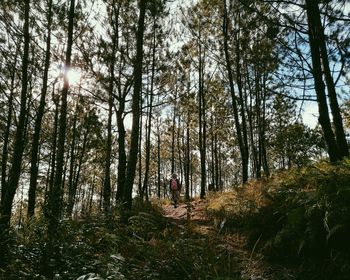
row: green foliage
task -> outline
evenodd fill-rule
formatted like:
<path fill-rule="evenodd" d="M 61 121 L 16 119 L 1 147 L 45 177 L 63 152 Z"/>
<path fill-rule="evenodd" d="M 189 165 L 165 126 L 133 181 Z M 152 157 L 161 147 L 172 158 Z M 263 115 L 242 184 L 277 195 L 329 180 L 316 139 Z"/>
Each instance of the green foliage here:
<path fill-rule="evenodd" d="M 348 100 L 346 100 L 342 106 L 342 110 L 344 119 L 344 124 L 349 130 L 350 126 L 350 99 Z"/>
<path fill-rule="evenodd" d="M 308 167 L 281 172 L 268 180 L 258 181 L 253 181 L 246 186 L 237 189 L 232 192 L 212 197 L 207 208 L 209 214 L 220 226 L 220 230 L 227 232 L 241 230 L 247 234 L 247 243 L 250 251 L 263 253 L 273 263 L 291 267 L 298 275 L 299 279 L 348 279 L 350 272 L 350 159 L 334 164 L 322 162 Z"/>
<path fill-rule="evenodd" d="M 122 250 L 128 261 L 122 272 L 127 276 L 127 279 L 218 279 L 221 277 L 228 277 L 236 273 L 237 267 L 237 260 L 227 248 L 221 244 L 221 241 L 215 239 L 204 235 L 195 234 L 185 230 L 187 229 L 180 230 L 169 223 L 162 231 L 162 235 L 147 241 L 135 235 L 128 242 Z"/>
<path fill-rule="evenodd" d="M 306 125 L 294 119 L 296 107 L 295 103 L 282 96 L 277 95 L 272 107 L 273 116 L 271 120 L 271 126 L 270 128 L 273 132 L 268 140 L 269 145 L 271 148 L 271 165 L 277 168 L 284 169 L 294 167 L 302 167 L 313 162 L 313 160 L 318 159 L 324 148 L 324 141 L 321 133 L 319 130 L 310 128 Z"/>
<path fill-rule="evenodd" d="M 111 229 L 96 218 L 89 220 L 73 221 L 67 220 L 62 222 L 59 228 L 59 240 L 56 240 L 57 255 L 59 256 L 59 260 L 53 260 L 49 262 L 54 268 L 55 279 L 77 279 L 81 274 L 92 273 L 96 273 L 107 279 L 116 279 L 114 278 L 107 278 L 113 275 L 118 275 L 122 262 L 117 260 L 115 256 L 118 248 L 118 244 L 121 240 L 120 236 L 115 233 L 117 228 Z M 46 232 L 46 223 L 42 220 L 37 220 L 33 219 L 22 229 L 17 232 L 16 239 L 16 244 L 12 246 L 12 257 L 5 271 L 0 273 L 0 279 L 10 279 L 18 277 L 21 279 L 46 279 L 41 273 L 47 237 L 42 234 Z"/>
<path fill-rule="evenodd" d="M 119 213 L 114 213 L 115 217 L 107 222 L 99 216 L 76 221 L 66 220 L 61 222 L 56 246 L 59 259 L 51 263 L 54 268 L 55 279 L 207 279 L 223 279 L 231 277 L 243 277 L 241 256 L 231 246 L 232 231 L 240 230 L 246 233 L 250 256 L 261 252 L 270 261 L 294 271 L 299 279 L 325 279 L 346 280 L 350 272 L 350 181 L 350 159 L 336 164 L 320 163 L 301 169 L 294 169 L 282 172 L 269 179 L 254 181 L 229 193 L 213 194 L 208 199 L 207 213 L 216 223 L 220 233 L 206 233 L 191 226 L 181 225 L 178 220 L 164 219 L 160 203 L 135 201 L 133 209 L 128 213 L 128 219 L 123 223 L 118 220 Z M 40 273 L 46 244 L 46 223 L 42 220 L 33 219 L 22 228 L 16 230 L 11 247 L 11 259 L 5 271 L 0 271 L 0 279 L 47 279 Z"/>
<path fill-rule="evenodd" d="M 124 224 L 117 220 L 106 223 L 100 216 L 76 221 L 64 220 L 59 227 L 58 239 L 56 244 L 58 259 L 49 263 L 53 268 L 54 279 L 68 279 L 91 280 L 114 279 L 222 279 L 235 276 L 239 279 L 238 261 L 229 246 L 224 245 L 220 236 L 204 234 L 194 230 L 190 227 L 180 225 L 162 216 L 160 206 L 156 203 L 142 203 L 137 201 L 129 214 L 128 222 Z M 33 219 L 17 232 L 12 250 L 12 259 L 5 271 L 0 271 L 0 279 L 46 279 L 41 272 L 42 261 L 47 238 L 41 234 L 47 232 L 46 223 L 42 220 Z"/>
<path fill-rule="evenodd" d="M 350 233 L 350 161 L 348 160 L 333 165 L 325 163 L 321 163 L 307 168 L 294 170 L 290 172 L 285 172 L 274 178 L 268 186 L 269 195 L 271 202 L 259 209 L 258 213 L 247 218 L 247 227 L 250 233 L 249 238 L 250 246 L 254 245 L 259 237 L 262 237 L 259 246 L 260 250 L 273 260 L 297 264 L 304 278 L 316 272 L 317 279 L 346 279 L 350 272 L 350 241 L 348 237 Z"/>

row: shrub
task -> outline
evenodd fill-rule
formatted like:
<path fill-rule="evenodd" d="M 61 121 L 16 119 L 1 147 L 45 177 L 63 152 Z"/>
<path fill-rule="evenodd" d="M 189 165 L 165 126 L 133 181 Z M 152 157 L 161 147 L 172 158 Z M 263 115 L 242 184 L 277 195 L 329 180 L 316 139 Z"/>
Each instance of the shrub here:
<path fill-rule="evenodd" d="M 248 239 L 251 247 L 256 241 L 261 236 L 260 248 L 266 255 L 275 260 L 298 264 L 303 273 L 310 271 L 317 272 L 319 279 L 346 279 L 350 272 L 350 242 L 349 238 L 350 234 L 350 161 L 346 160 L 336 164 L 320 163 L 306 168 L 293 170 L 275 177 L 267 186 L 269 196 L 271 201 L 267 205 L 260 208 L 257 214 L 247 217 L 247 225 L 250 232 Z"/>

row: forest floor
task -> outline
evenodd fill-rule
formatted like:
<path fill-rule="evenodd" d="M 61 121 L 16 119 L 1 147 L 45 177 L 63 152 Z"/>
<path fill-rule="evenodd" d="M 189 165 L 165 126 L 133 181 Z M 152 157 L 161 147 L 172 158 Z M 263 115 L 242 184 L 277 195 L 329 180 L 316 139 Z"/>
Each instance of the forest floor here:
<path fill-rule="evenodd" d="M 238 230 L 235 232 L 225 232 L 225 220 L 221 221 L 216 221 L 206 215 L 206 210 L 208 203 L 206 200 L 195 200 L 188 204 L 180 203 L 177 208 L 170 204 L 166 204 L 162 206 L 163 210 L 163 214 L 170 224 L 183 229 L 190 227 L 192 231 L 204 236 L 210 236 L 211 238 L 215 238 L 215 242 L 222 245 L 221 246 L 237 261 L 239 273 L 229 279 L 255 280 L 274 279 L 295 279 L 290 270 L 283 267 L 276 267 L 270 264 L 265 260 L 263 255 L 248 250 L 246 244 L 246 236 Z"/>

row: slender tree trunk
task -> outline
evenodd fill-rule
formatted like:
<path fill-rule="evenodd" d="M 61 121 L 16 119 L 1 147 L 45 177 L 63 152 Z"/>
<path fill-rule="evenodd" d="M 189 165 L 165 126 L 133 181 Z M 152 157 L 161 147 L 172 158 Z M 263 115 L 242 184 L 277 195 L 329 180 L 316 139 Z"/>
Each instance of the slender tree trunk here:
<path fill-rule="evenodd" d="M 185 173 L 184 171 L 185 177 L 185 197 L 186 201 L 189 201 L 190 197 L 190 118 L 189 113 L 188 113 L 186 125 L 186 148 L 185 169 Z"/>
<path fill-rule="evenodd" d="M 73 34 L 75 10 L 75 0 L 71 0 L 70 3 L 68 30 L 68 38 L 65 62 L 65 71 L 63 88 L 61 94 L 61 103 L 59 121 L 59 127 L 57 145 L 57 155 L 55 173 L 53 186 L 49 193 L 47 208 L 46 212 L 48 220 L 48 227 L 47 231 L 48 235 L 48 245 L 42 257 L 42 273 L 50 278 L 54 275 L 49 263 L 50 259 L 58 260 L 59 256 L 59 251 L 56 247 L 55 242 L 58 238 L 58 228 L 61 215 L 62 205 L 62 194 L 63 190 L 62 188 L 65 162 L 64 158 L 66 137 L 67 115 L 67 99 L 69 88 L 69 83 L 67 73 L 71 65 L 71 59 L 73 40 Z"/>
<path fill-rule="evenodd" d="M 96 176 L 94 173 L 94 175 L 91 186 L 90 191 L 89 207 L 89 213 L 91 214 L 92 212 L 93 200 L 95 188 L 95 182 Z"/>
<path fill-rule="evenodd" d="M 319 7 L 317 3 L 313 3 L 311 8 L 309 4 L 309 9 L 313 9 L 313 14 L 315 18 L 313 23 L 315 24 L 314 28 L 317 33 L 319 37 L 318 39 L 322 63 L 323 68 L 322 68 L 325 78 L 327 88 L 330 107 L 333 118 L 333 122 L 335 130 L 335 136 L 337 144 L 340 159 L 344 157 L 349 156 L 349 152 L 345 134 L 343 124 L 343 122 L 338 102 L 337 97 L 334 81 L 331 72 L 329 64 L 328 54 L 324 29 L 322 25 Z"/>
<path fill-rule="evenodd" d="M 138 192 L 142 201 L 143 201 L 144 195 L 144 193 L 142 187 L 142 140 L 143 120 L 143 114 L 141 110 L 140 121 L 139 134 L 139 138 L 138 155 L 139 155 L 138 160 Z M 141 106 L 142 108 L 142 103 Z M 147 131 L 147 128 L 146 129 Z"/>
<path fill-rule="evenodd" d="M 75 8 L 75 0 L 71 0 L 70 3 L 69 19 L 68 34 L 68 39 L 66 55 L 65 61 L 65 65 L 66 71 L 64 77 L 64 83 L 63 88 L 61 94 L 61 102 L 59 122 L 59 126 L 57 146 L 57 153 L 56 168 L 53 187 L 51 191 L 50 196 L 48 208 L 49 212 L 49 226 L 48 230 L 50 235 L 53 237 L 55 236 L 59 218 L 61 214 L 62 188 L 62 184 L 64 168 L 64 157 L 66 136 L 67 114 L 67 99 L 69 88 L 69 83 L 67 73 L 71 65 L 71 57 L 73 41 L 73 35 Z"/>
<path fill-rule="evenodd" d="M 108 99 L 108 112 L 107 133 L 105 167 L 103 185 L 103 196 L 104 201 L 103 205 L 106 218 L 109 219 L 110 212 L 111 194 L 111 171 L 112 145 L 112 122 L 114 101 L 115 77 L 115 72 L 116 52 L 119 46 L 119 18 L 120 4 L 117 8 L 115 5 L 115 0 L 113 0 L 112 4 L 113 12 L 115 18 L 115 22 L 112 21 L 113 34 L 112 37 L 112 50 L 109 69 L 109 76 Z"/>
<path fill-rule="evenodd" d="M 266 81 L 267 79 L 266 75 L 265 74 L 263 81 L 263 88 L 262 105 L 262 109 L 261 120 L 260 124 L 259 137 L 261 140 L 261 151 L 260 151 L 262 158 L 262 164 L 265 176 L 269 176 L 270 174 L 268 160 L 267 156 L 266 141 L 266 137 L 265 133 L 266 129 L 266 109 L 267 89 Z"/>
<path fill-rule="evenodd" d="M 258 171 L 258 152 L 255 144 L 254 137 L 254 127 L 255 127 L 253 119 L 253 104 L 252 106 L 253 98 L 252 89 L 249 85 L 250 95 L 250 101 L 249 108 L 246 109 L 248 118 L 249 128 L 250 142 L 253 161 L 253 166 L 254 174 L 251 176 L 257 177 Z M 245 105 L 248 107 L 248 104 Z M 257 103 L 256 106 L 258 106 Z"/>
<path fill-rule="evenodd" d="M 111 187 L 111 180 L 110 176 L 111 172 L 110 165 L 111 167 L 112 145 L 112 127 L 113 105 L 113 78 L 111 75 L 110 79 L 111 79 L 110 83 L 111 83 L 109 91 L 109 107 L 108 112 L 107 133 L 106 150 L 106 154 L 105 161 L 106 159 L 103 186 L 103 206 L 106 217 L 108 217 L 110 210 Z M 111 67 L 114 68 L 114 66 Z"/>
<path fill-rule="evenodd" d="M 211 162 L 211 179 L 210 183 L 212 190 L 215 190 L 215 159 L 214 152 L 215 154 L 214 141 L 215 141 L 214 138 L 214 121 L 213 112 L 211 113 L 210 128 L 210 142 Z"/>
<path fill-rule="evenodd" d="M 243 182 L 247 182 L 248 180 L 249 155 L 248 139 L 247 134 L 246 116 L 245 109 L 243 93 L 243 87 L 241 74 L 240 67 L 241 69 L 240 58 L 240 43 L 238 37 L 238 35 L 239 29 L 236 34 L 235 37 L 236 44 L 235 48 L 236 54 L 236 68 L 237 82 L 239 97 L 238 102 L 240 105 L 240 110 L 242 133 L 242 146 L 243 144 L 242 151 L 242 176 Z"/>
<path fill-rule="evenodd" d="M 152 63 L 150 87 L 150 101 L 148 105 L 149 106 L 148 121 L 146 134 L 146 147 L 145 168 L 145 174 L 143 184 L 143 192 L 146 192 L 146 200 L 148 200 L 148 189 L 150 162 L 150 154 L 151 144 L 150 146 L 151 139 L 152 121 L 153 100 L 154 94 L 153 92 L 154 88 L 155 66 L 156 60 L 155 62 L 156 56 L 156 18 L 154 15 L 153 22 L 153 34 L 152 55 Z"/>
<path fill-rule="evenodd" d="M 241 125 L 239 119 L 237 102 L 237 98 L 235 94 L 233 74 L 232 71 L 232 66 L 231 57 L 229 52 L 228 39 L 228 17 L 227 12 L 226 1 L 224 0 L 223 30 L 224 48 L 227 72 L 230 86 L 230 90 L 232 101 L 232 105 L 237 137 L 241 156 L 242 166 L 242 180 L 244 184 L 247 180 L 247 172 L 246 157 L 244 144 Z"/>
<path fill-rule="evenodd" d="M 10 131 L 12 119 L 13 103 L 15 87 L 16 68 L 19 49 L 17 47 L 16 52 L 14 64 L 13 71 L 11 74 L 11 76 L 10 95 L 8 101 L 8 109 L 6 121 L 6 127 L 4 132 L 3 141 L 2 157 L 1 164 L 1 191 L 0 210 L 2 202 L 3 204 L 6 188 L 7 167 L 8 159 L 8 150 L 10 134 Z"/>
<path fill-rule="evenodd" d="M 67 217 L 72 219 L 73 201 L 72 193 L 73 187 L 74 174 L 75 160 L 75 148 L 77 129 L 76 127 L 78 110 L 78 104 L 76 107 L 74 116 L 73 121 L 73 129 L 70 155 L 70 164 L 69 168 L 68 185 L 68 194 L 67 213 Z"/>
<path fill-rule="evenodd" d="M 262 127 L 261 118 L 262 120 L 261 111 L 261 107 L 262 105 L 261 94 L 260 75 L 256 69 L 255 81 L 256 87 L 255 85 L 256 99 L 256 114 L 257 132 L 258 150 L 256 162 L 256 176 L 258 179 L 261 178 L 261 174 L 262 156 L 262 135 L 261 130 L 262 132 Z"/>
<path fill-rule="evenodd" d="M 157 121 L 157 157 L 157 175 L 158 179 L 157 184 L 157 195 L 160 200 L 161 194 L 161 141 L 160 136 L 159 125 L 158 118 Z"/>
<path fill-rule="evenodd" d="M 219 188 L 219 157 L 220 149 L 218 143 L 218 137 L 216 132 L 215 131 L 214 138 L 214 159 L 215 165 L 214 163 L 215 168 L 214 173 L 215 171 L 215 177 L 214 175 L 215 181 L 215 188 L 218 192 Z"/>
<path fill-rule="evenodd" d="M 47 24 L 48 28 L 47 33 L 46 48 L 45 59 L 45 63 L 43 77 L 43 82 L 39 106 L 35 123 L 35 128 L 33 136 L 31 153 L 30 170 L 30 184 L 28 196 L 28 209 L 27 216 L 31 218 L 34 214 L 36 197 L 38 170 L 39 161 L 38 163 L 39 145 L 39 141 L 41 132 L 41 128 L 44 111 L 46 103 L 46 98 L 48 85 L 48 73 L 50 65 L 51 57 L 51 37 L 52 11 L 52 0 L 49 0 L 48 5 L 48 14 L 47 18 L 48 22 Z"/>
<path fill-rule="evenodd" d="M 29 23 L 30 1 L 26 0 L 24 2 L 24 22 L 23 31 L 24 41 L 22 65 L 22 78 L 20 102 L 20 113 L 18 119 L 18 123 L 15 136 L 14 145 L 14 149 L 11 168 L 10 168 L 8 180 L 5 185 L 6 187 L 1 191 L 5 191 L 1 205 L 0 214 L 0 243 L 2 248 L 0 252 L 0 267 L 6 262 L 4 260 L 6 255 L 8 239 L 8 231 L 10 227 L 10 222 L 11 218 L 13 201 L 18 185 L 21 172 L 22 157 L 24 151 L 25 141 L 24 143 L 26 122 L 27 104 L 28 78 L 29 54 L 30 35 L 29 30 Z"/>
<path fill-rule="evenodd" d="M 175 132 L 176 122 L 176 118 L 177 110 L 176 112 L 177 104 L 177 84 L 175 87 L 175 99 L 173 111 L 172 129 L 172 136 L 171 153 L 171 174 L 174 174 L 175 172 Z"/>
<path fill-rule="evenodd" d="M 219 145 L 219 149 L 218 166 L 218 170 L 219 186 L 219 190 L 222 191 L 223 191 L 224 183 L 223 178 L 222 180 L 223 175 L 222 164 L 222 158 L 221 145 Z"/>
<path fill-rule="evenodd" d="M 126 134 L 124 124 L 123 115 L 125 108 L 125 101 L 123 98 L 119 100 L 119 108 L 117 111 L 117 115 L 118 137 L 118 170 L 117 187 L 116 200 L 118 201 L 122 201 L 123 199 L 124 191 L 125 187 L 126 169 L 126 163 L 127 163 L 125 147 L 125 140 Z"/>
<path fill-rule="evenodd" d="M 181 118 L 180 114 L 178 114 L 178 118 L 177 135 L 177 143 L 178 161 L 178 168 L 179 172 L 178 177 L 180 181 L 180 183 L 182 182 L 183 172 L 183 160 L 182 155 L 181 140 L 184 136 L 181 130 Z"/>
<path fill-rule="evenodd" d="M 83 139 L 83 143 L 78 161 L 78 164 L 76 173 L 74 178 L 72 187 L 69 191 L 70 202 L 69 209 L 69 216 L 71 216 L 73 212 L 73 210 L 76 200 L 76 195 L 79 184 L 80 176 L 82 165 L 84 161 L 84 156 L 86 151 L 86 147 L 90 130 L 90 123 L 88 123 L 87 126 Z"/>
<path fill-rule="evenodd" d="M 207 178 L 206 169 L 206 111 L 205 107 L 206 103 L 204 88 L 204 67 L 202 46 L 199 42 L 199 60 L 198 71 L 199 77 L 198 81 L 199 85 L 199 89 L 198 93 L 199 103 L 198 113 L 199 115 L 199 145 L 200 159 L 201 181 L 200 198 L 203 199 L 206 194 L 206 182 Z M 201 39 L 201 34 L 199 34 L 199 39 Z"/>
<path fill-rule="evenodd" d="M 133 117 L 132 121 L 131 140 L 125 183 L 124 197 L 125 205 L 127 209 L 131 209 L 132 203 L 132 193 L 135 175 L 138 153 L 139 130 L 140 122 L 140 103 L 142 92 L 142 81 L 143 41 L 144 37 L 146 4 L 147 0 L 140 0 L 139 5 L 139 9 L 140 11 L 138 23 L 136 39 L 136 55 L 134 67 L 134 90 L 132 98 L 132 109 Z"/>
<path fill-rule="evenodd" d="M 322 77 L 322 71 L 320 55 L 320 50 L 319 46 L 321 45 L 320 38 L 319 30 L 317 27 L 317 14 L 316 12 L 318 8 L 316 0 L 306 0 L 306 5 L 308 20 L 308 29 L 312 61 L 312 72 L 314 80 L 319 112 L 319 121 L 323 131 L 324 137 L 327 147 L 328 154 L 331 162 L 335 162 L 341 158 L 339 152 L 338 148 L 332 128 L 330 119 L 329 114 L 326 96 L 325 87 Z"/>
<path fill-rule="evenodd" d="M 52 135 L 51 156 L 50 161 L 51 159 L 51 171 L 49 177 L 49 182 L 47 190 L 45 194 L 44 213 L 45 217 L 48 218 L 47 205 L 48 201 L 48 197 L 51 192 L 53 188 L 54 180 L 56 159 L 57 143 L 58 128 L 59 108 L 59 96 L 54 96 L 55 86 L 53 89 L 53 101 L 55 105 L 54 126 L 53 124 L 54 130 L 53 135 Z"/>
<path fill-rule="evenodd" d="M 30 0 L 24 0 L 24 25 L 23 29 L 24 43 L 22 66 L 22 78 L 20 104 L 20 113 L 18 119 L 18 123 L 15 136 L 14 145 L 14 149 L 11 168 L 10 167 L 9 175 L 5 190 L 4 198 L 1 205 L 0 220 L 0 232 L 5 232 L 10 228 L 10 223 L 13 200 L 17 189 L 21 170 L 22 159 L 25 143 L 24 141 L 25 135 L 26 118 L 27 108 L 28 75 L 29 57 L 29 44 L 30 42 L 29 25 Z"/>

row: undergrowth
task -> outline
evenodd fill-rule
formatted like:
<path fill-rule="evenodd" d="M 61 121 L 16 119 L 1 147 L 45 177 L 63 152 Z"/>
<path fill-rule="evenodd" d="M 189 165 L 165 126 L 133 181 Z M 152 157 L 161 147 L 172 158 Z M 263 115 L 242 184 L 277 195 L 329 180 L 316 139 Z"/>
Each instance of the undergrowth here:
<path fill-rule="evenodd" d="M 264 256 L 271 266 L 287 268 L 276 279 L 322 279 L 345 280 L 350 273 L 350 159 L 337 164 L 319 163 L 309 167 L 281 172 L 268 179 L 254 181 L 229 193 L 211 194 L 208 200 L 207 213 L 217 227 L 217 232 L 205 233 L 195 229 L 193 224 L 179 223 L 163 217 L 161 202 L 152 202 L 142 203 L 136 200 L 132 211 L 122 214 L 117 211 L 106 221 L 102 216 L 89 217 L 78 220 L 61 220 L 56 248 L 58 259 L 50 261 L 55 279 L 101 280 L 107 279 L 250 279 L 242 269 L 242 256 L 233 249 L 237 244 L 229 240 L 235 236 L 246 236 L 248 256 L 244 256 L 251 264 L 255 255 Z M 47 226 L 44 221 L 33 219 L 22 228 L 13 231 L 9 261 L 7 267 L 0 271 L 0 279 L 48 279 L 43 276 L 41 268 L 45 250 Z M 294 271 L 291 277 L 289 271 Z"/>
<path fill-rule="evenodd" d="M 164 218 L 162 214 L 162 209 L 159 203 L 144 203 L 136 202 L 132 211 L 128 213 L 127 223 L 122 223 L 117 212 L 108 223 L 99 216 L 72 221 L 66 220 L 62 221 L 59 228 L 58 253 L 59 259 L 52 263 L 54 279 L 74 279 L 83 280 L 122 279 L 223 279 L 227 276 L 231 279 L 240 279 L 237 269 L 237 260 L 221 242 L 214 236 L 200 234 L 185 225 L 180 226 Z M 33 219 L 23 228 L 15 232 L 14 242 L 12 246 L 10 261 L 5 269 L 0 272 L 0 279 L 48 279 L 41 273 L 41 263 L 46 242 L 46 225 L 44 221 Z"/>
<path fill-rule="evenodd" d="M 247 186 L 239 188 L 233 192 L 212 198 L 207 209 L 209 215 L 221 225 L 225 224 L 224 230 L 230 231 L 238 229 L 246 234 L 249 248 L 259 252 L 269 259 L 271 263 L 292 267 L 295 272 L 297 279 L 327 279 L 342 280 L 348 279 L 350 271 L 350 160 L 345 160 L 337 164 L 319 163 L 309 167 L 281 172 L 268 180 L 252 182 Z"/>

